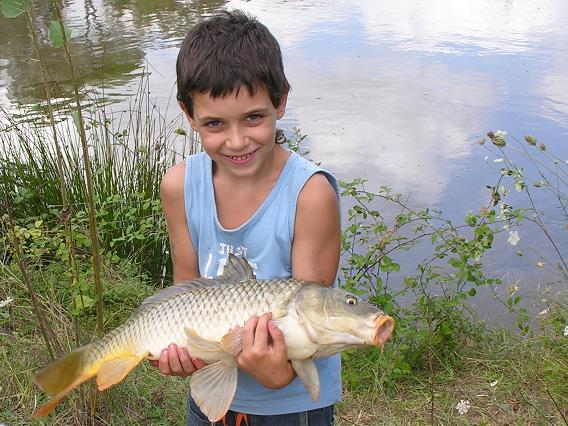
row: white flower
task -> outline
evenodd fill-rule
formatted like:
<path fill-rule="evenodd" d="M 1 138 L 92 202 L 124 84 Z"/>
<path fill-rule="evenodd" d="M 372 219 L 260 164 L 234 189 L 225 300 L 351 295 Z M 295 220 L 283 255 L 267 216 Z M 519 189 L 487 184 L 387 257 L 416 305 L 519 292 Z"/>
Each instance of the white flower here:
<path fill-rule="evenodd" d="M 537 266 L 541 268 L 545 267 L 544 266 L 544 263 L 541 261 L 540 261 L 536 263 L 536 267 Z"/>
<path fill-rule="evenodd" d="M 492 387 L 494 387 L 498 384 L 498 380 L 495 380 L 491 382 L 490 385 Z"/>
<path fill-rule="evenodd" d="M 511 284 L 510 286 L 509 284 L 508 290 L 507 288 L 509 294 L 512 296 L 513 295 L 519 290 L 519 287 L 515 284 Z"/>
<path fill-rule="evenodd" d="M 510 231 L 509 234 L 508 243 L 514 246 L 520 241 L 520 238 L 518 234 L 518 231 L 514 230 L 512 231 Z"/>
<path fill-rule="evenodd" d="M 505 137 L 503 136 L 507 135 L 507 132 L 502 130 L 497 130 L 494 135 L 496 136 L 494 137 Z"/>
<path fill-rule="evenodd" d="M 568 337 L 568 324 L 564 329 L 563 334 L 565 337 Z"/>
<path fill-rule="evenodd" d="M 501 203 L 499 206 L 499 217 L 504 219 L 508 218 L 507 217 L 511 212 L 511 208 L 508 204 L 504 203 Z M 504 191 L 506 190 L 500 191 L 502 193 L 506 192 Z"/>
<path fill-rule="evenodd" d="M 463 415 L 467 413 L 471 407 L 469 400 L 460 400 L 455 407 L 459 414 L 459 415 Z"/>
<path fill-rule="evenodd" d="M 538 315 L 541 316 L 548 314 L 548 313 L 550 310 L 550 308 L 546 308 L 540 312 L 539 313 Z"/>
<path fill-rule="evenodd" d="M 497 158 L 492 161 L 495 163 L 501 163 L 505 160 L 502 158 Z"/>
<path fill-rule="evenodd" d="M 0 308 L 4 307 L 10 304 L 13 300 L 13 298 L 12 297 L 8 297 L 6 300 L 0 301 Z"/>
<path fill-rule="evenodd" d="M 498 190 L 498 192 L 504 196 L 508 196 L 510 192 L 508 188 L 503 185 L 499 185 Z M 508 206 L 506 205 L 509 211 L 510 211 L 510 206 Z"/>

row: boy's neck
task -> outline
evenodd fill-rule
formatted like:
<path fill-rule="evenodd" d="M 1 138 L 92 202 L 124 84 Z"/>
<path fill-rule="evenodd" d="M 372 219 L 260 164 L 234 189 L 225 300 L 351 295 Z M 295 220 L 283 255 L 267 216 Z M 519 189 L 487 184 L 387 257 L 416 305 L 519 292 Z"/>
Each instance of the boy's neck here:
<path fill-rule="evenodd" d="M 290 155 L 289 151 L 277 145 L 274 149 L 274 154 L 269 168 L 261 174 L 240 178 L 230 174 L 214 173 L 213 178 L 215 205 L 219 222 L 226 229 L 235 229 L 242 225 L 254 215 L 268 197 L 276 184 Z"/>

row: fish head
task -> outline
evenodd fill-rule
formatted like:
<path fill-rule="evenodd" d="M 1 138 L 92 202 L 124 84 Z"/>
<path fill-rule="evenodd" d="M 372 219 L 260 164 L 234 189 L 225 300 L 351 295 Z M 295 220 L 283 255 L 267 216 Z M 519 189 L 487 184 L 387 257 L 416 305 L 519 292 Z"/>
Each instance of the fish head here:
<path fill-rule="evenodd" d="M 382 347 L 392 334 L 395 326 L 395 320 L 373 305 L 355 295 L 342 290 L 315 284 L 306 284 L 297 294 L 295 303 L 298 314 L 310 335 L 320 345 L 345 345 L 345 347 L 351 347 L 371 345 Z"/>

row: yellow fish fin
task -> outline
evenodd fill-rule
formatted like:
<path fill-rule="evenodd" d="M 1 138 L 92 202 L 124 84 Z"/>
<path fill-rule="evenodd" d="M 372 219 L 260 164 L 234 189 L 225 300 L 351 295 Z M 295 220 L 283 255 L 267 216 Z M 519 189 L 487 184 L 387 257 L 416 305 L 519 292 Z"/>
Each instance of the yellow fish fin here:
<path fill-rule="evenodd" d="M 119 357 L 107 360 L 102 363 L 97 371 L 96 380 L 98 389 L 102 391 L 123 380 L 129 372 L 137 366 L 147 355 L 139 356 L 133 354 L 133 355 Z"/>
<path fill-rule="evenodd" d="M 91 377 L 84 375 L 86 376 L 79 377 L 77 381 L 73 383 L 67 388 L 61 392 L 56 394 L 53 398 L 43 405 L 38 408 L 33 412 L 32 417 L 36 418 L 43 417 L 47 416 L 60 401 L 69 393 L 77 387 L 82 383 L 89 379 Z"/>
<path fill-rule="evenodd" d="M 45 417 L 58 403 L 62 399 L 70 392 L 82 383 L 94 376 L 94 372 L 90 372 L 84 365 L 84 360 L 85 348 L 80 348 L 54 361 L 35 375 L 33 379 L 34 383 L 46 392 L 56 394 L 51 400 L 34 411 L 32 417 Z"/>
<path fill-rule="evenodd" d="M 221 347 L 224 351 L 232 356 L 236 356 L 240 354 L 242 350 L 242 336 L 243 330 L 241 326 L 236 326 L 221 338 L 220 343 Z"/>
<path fill-rule="evenodd" d="M 227 412 L 234 397 L 237 385 L 238 371 L 236 365 L 231 365 L 222 361 L 219 361 L 215 363 L 207 365 L 193 373 L 190 383 L 191 395 L 202 412 L 208 417 L 211 422 L 215 422 L 221 419 Z"/>

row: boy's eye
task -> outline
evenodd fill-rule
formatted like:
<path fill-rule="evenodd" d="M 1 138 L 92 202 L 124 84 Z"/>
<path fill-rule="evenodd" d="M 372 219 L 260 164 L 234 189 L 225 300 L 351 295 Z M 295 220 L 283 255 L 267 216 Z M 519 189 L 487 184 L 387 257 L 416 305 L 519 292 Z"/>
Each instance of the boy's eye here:
<path fill-rule="evenodd" d="M 221 123 L 219 120 L 213 120 L 206 123 L 207 128 L 208 127 L 213 128 L 219 127 Z"/>
<path fill-rule="evenodd" d="M 261 118 L 261 115 L 259 114 L 251 114 L 247 116 L 247 120 L 249 121 L 253 121 L 257 120 Z"/>

